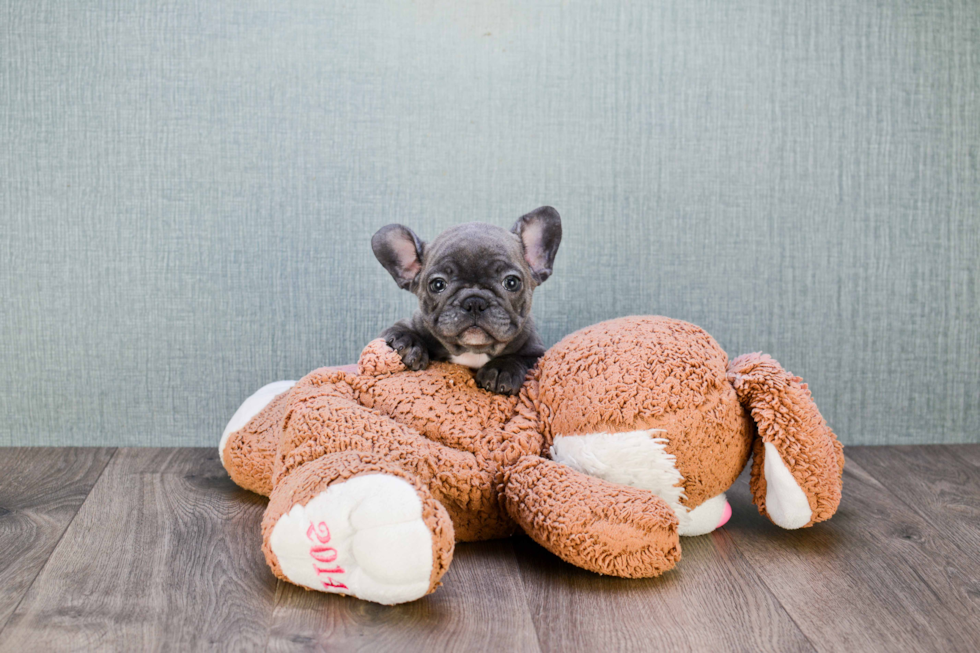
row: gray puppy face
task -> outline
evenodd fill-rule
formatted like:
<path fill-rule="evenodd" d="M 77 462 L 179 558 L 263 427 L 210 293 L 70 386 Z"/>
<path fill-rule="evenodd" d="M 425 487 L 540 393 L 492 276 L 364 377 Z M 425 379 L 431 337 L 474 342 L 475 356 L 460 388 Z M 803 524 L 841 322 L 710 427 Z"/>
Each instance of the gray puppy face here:
<path fill-rule="evenodd" d="M 427 327 L 451 352 L 455 348 L 495 355 L 521 331 L 530 312 L 534 281 L 523 255 L 517 236 L 498 227 L 479 223 L 469 223 L 449 229 L 436 238 L 426 250 L 415 294 L 419 297 L 421 314 Z"/>
<path fill-rule="evenodd" d="M 530 314 L 533 289 L 549 277 L 561 237 L 561 224 L 558 212 L 548 206 L 521 217 L 510 231 L 489 224 L 469 223 L 450 228 L 430 243 L 424 243 L 409 229 L 401 225 L 388 225 L 377 232 L 371 241 L 375 255 L 400 286 L 418 296 L 421 317 L 428 330 L 454 355 L 470 352 L 497 355 L 524 330 Z"/>

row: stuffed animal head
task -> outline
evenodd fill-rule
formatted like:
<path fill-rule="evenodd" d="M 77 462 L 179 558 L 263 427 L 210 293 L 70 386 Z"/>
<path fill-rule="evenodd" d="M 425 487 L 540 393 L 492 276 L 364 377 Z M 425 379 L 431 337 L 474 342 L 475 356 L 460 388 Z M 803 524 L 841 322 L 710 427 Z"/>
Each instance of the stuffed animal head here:
<path fill-rule="evenodd" d="M 537 366 L 538 400 L 549 437 L 602 432 L 621 432 L 641 429 L 690 430 L 693 415 L 707 411 L 713 416 L 709 422 L 723 422 L 727 426 L 733 426 L 732 418 L 741 412 L 736 395 L 726 376 L 728 357 L 709 334 L 692 324 L 661 317 L 626 317 L 600 323 L 573 333 L 548 350 Z"/>

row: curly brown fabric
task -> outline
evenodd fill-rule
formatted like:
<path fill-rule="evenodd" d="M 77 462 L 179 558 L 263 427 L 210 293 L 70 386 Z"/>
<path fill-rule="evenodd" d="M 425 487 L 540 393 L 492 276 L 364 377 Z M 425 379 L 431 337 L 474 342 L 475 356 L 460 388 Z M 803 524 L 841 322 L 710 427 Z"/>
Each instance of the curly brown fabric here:
<path fill-rule="evenodd" d="M 668 453 L 674 455 L 684 481 L 684 505 L 691 509 L 728 489 L 748 461 L 753 427 L 726 376 L 727 357 L 711 336 L 695 325 L 666 318 L 626 317 L 604 322 L 572 334 L 551 348 L 539 362 L 541 379 L 538 403 L 549 445 L 554 436 L 659 429 L 666 433 Z"/>
<path fill-rule="evenodd" d="M 268 558 L 268 535 L 278 516 L 332 484 L 367 470 L 385 470 L 409 481 L 420 492 L 439 552 L 432 577 L 436 584 L 452 555 L 443 538 L 467 541 L 507 536 L 519 526 L 544 547 L 571 563 L 599 573 L 642 578 L 663 573 L 679 561 L 678 518 L 667 502 L 650 491 L 607 482 L 546 459 L 554 439 L 655 429 L 680 476 L 681 504 L 690 511 L 731 487 L 755 448 L 751 490 L 761 511 L 766 514 L 762 442 L 773 442 L 810 504 L 814 523 L 832 516 L 840 500 L 841 446 L 819 414 L 805 385 L 768 357 L 754 354 L 730 362 L 713 338 L 695 325 L 661 317 L 628 317 L 601 323 L 571 334 L 549 350 L 529 373 L 519 397 L 496 396 L 477 388 L 472 370 L 448 363 L 433 363 L 422 372 L 410 372 L 380 338 L 366 345 L 356 370 L 329 368 L 316 369 L 258 413 L 246 426 L 229 436 L 223 455 L 229 474 L 240 486 L 272 496 L 263 525 Z"/>
<path fill-rule="evenodd" d="M 277 430 L 287 406 L 288 391 L 276 397 L 247 423 L 244 427 L 229 438 L 221 455 L 226 469 L 234 482 L 243 488 L 264 496 L 269 496 L 272 491 L 272 469 L 279 440 L 272 436 Z"/>
<path fill-rule="evenodd" d="M 739 356 L 729 364 L 729 377 L 740 398 L 750 411 L 761 438 L 755 441 L 750 486 L 755 502 L 761 514 L 768 516 L 765 503 L 766 489 L 763 442 L 773 443 L 781 458 L 807 496 L 813 515 L 809 525 L 829 519 L 836 511 L 841 499 L 842 484 L 841 479 L 844 465 L 843 448 L 819 412 L 805 383 L 799 378 L 785 371 L 777 362 L 767 355 L 756 353 Z"/>
<path fill-rule="evenodd" d="M 664 501 L 652 493 L 582 475 L 562 465 L 538 457 L 528 456 L 508 471 L 505 494 L 509 514 L 537 542 L 569 563 L 602 574 L 631 578 L 654 577 L 674 567 L 681 554 L 677 531 L 678 521 L 673 512 Z M 576 501 L 568 502 L 569 495 L 577 497 Z"/>

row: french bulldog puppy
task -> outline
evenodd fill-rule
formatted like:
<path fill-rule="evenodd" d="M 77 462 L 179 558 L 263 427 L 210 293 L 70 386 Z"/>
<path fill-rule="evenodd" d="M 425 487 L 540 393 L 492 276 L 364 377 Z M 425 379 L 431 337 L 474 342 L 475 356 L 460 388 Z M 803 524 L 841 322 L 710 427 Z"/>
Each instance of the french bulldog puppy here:
<path fill-rule="evenodd" d="M 376 257 L 400 286 L 418 296 L 419 308 L 410 319 L 398 321 L 380 335 L 398 353 L 406 366 L 413 370 L 425 369 L 431 360 L 456 362 L 477 370 L 475 379 L 480 388 L 499 394 L 517 395 L 528 371 L 545 350 L 531 318 L 532 291 L 551 275 L 562 233 L 560 216 L 554 208 L 546 206 L 520 217 L 510 231 L 484 223 L 469 223 L 450 228 L 426 244 L 409 228 L 399 224 L 388 224 L 372 236 L 372 248 Z"/>

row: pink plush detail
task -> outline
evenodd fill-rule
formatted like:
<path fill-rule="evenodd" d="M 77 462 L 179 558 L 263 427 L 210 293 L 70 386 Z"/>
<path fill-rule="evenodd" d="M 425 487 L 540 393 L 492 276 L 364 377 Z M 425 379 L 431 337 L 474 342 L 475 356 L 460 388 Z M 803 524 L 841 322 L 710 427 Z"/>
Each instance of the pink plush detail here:
<path fill-rule="evenodd" d="M 720 528 L 726 524 L 730 519 L 732 515 L 732 509 L 730 503 L 726 502 L 720 521 L 716 528 Z"/>

